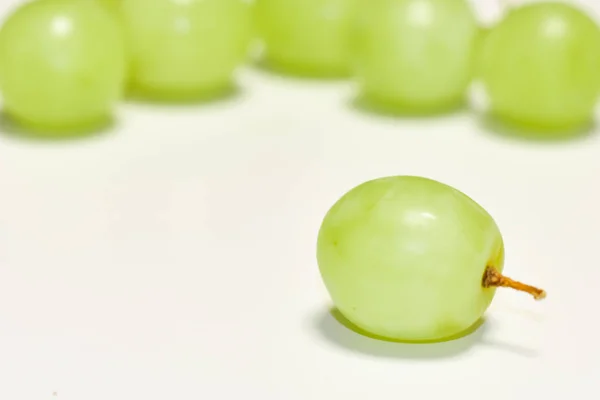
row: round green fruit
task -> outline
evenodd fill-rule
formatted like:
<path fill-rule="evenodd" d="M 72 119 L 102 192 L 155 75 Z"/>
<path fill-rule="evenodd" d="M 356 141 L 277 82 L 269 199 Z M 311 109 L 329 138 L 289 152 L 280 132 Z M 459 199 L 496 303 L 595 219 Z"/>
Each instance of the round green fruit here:
<path fill-rule="evenodd" d="M 353 47 L 355 74 L 360 93 L 360 99 L 370 107 L 393 113 L 422 114 L 444 112 L 462 105 L 466 97 L 466 92 L 474 73 L 477 46 L 481 31 L 471 7 L 466 0 L 362 0 L 357 13 L 356 27 L 353 32 Z"/>
<path fill-rule="evenodd" d="M 15 121 L 30 130 L 63 132 L 94 129 L 112 118 L 113 108 L 121 96 L 124 84 L 126 67 L 126 55 L 118 26 L 108 13 L 96 2 L 76 0 L 46 0 L 26 3 L 9 16 L 0 30 L 0 86 L 4 100 L 4 110 Z"/>
<path fill-rule="evenodd" d="M 506 124 L 532 131 L 576 131 L 590 123 L 600 90 L 600 29 L 590 16 L 570 5 L 563 3 L 533 3 L 511 10 L 504 19 L 487 34 L 481 55 L 481 78 L 489 97 L 492 114 Z"/>
<path fill-rule="evenodd" d="M 235 71 L 247 59 L 252 29 L 251 10 L 248 4 L 242 0 L 124 0 L 118 10 L 123 26 L 131 61 L 131 86 L 137 95 L 154 100 L 177 101 L 194 101 L 220 96 L 230 91 L 235 85 Z"/>
<path fill-rule="evenodd" d="M 369 181 L 349 191 L 327 213 L 319 232 L 317 258 L 322 277 L 335 305 L 348 320 L 363 330 L 375 336 L 402 341 L 438 341 L 460 335 L 479 321 L 492 301 L 497 286 L 508 286 L 531 293 L 536 298 L 546 297 L 543 291 L 511 280 L 501 275 L 504 261 L 504 248 L 502 236 L 494 220 L 481 206 L 461 192 L 449 186 L 426 178 L 406 176 L 396 176 Z"/>
<path fill-rule="evenodd" d="M 355 0 L 257 0 L 255 12 L 258 32 L 265 48 L 265 63 L 269 67 L 287 74 L 314 77 L 346 77 L 350 72 L 350 32 L 352 25 Z"/>

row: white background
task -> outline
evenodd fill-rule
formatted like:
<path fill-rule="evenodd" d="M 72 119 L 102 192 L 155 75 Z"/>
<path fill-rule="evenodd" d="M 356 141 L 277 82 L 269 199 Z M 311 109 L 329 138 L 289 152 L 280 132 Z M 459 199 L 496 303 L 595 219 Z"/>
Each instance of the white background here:
<path fill-rule="evenodd" d="M 350 107 L 351 89 L 347 84 L 297 81 L 250 70 L 242 72 L 243 93 L 233 100 L 195 107 L 166 107 L 126 104 L 120 109 L 120 125 L 108 134 L 72 142 L 41 142 L 0 134 L 0 400 L 135 400 L 242 399 L 253 397 L 270 400 L 346 399 L 351 400 L 440 398 L 483 399 L 599 398 L 600 355 L 598 315 L 600 268 L 600 136 L 596 134 L 573 142 L 537 143 L 510 139 L 488 131 L 471 111 L 426 120 L 400 120 L 366 114 Z M 325 212 L 346 191 L 367 179 L 396 174 L 423 175 L 451 184 L 477 200 L 494 216 L 504 235 L 507 248 L 506 274 L 547 289 L 548 298 L 540 303 L 514 291 L 499 291 L 482 328 L 475 334 L 454 342 L 417 346 L 378 342 L 345 329 L 328 314 L 330 304 L 315 262 L 316 234 Z M 477 3 L 484 18 L 494 18 L 494 1 Z"/>

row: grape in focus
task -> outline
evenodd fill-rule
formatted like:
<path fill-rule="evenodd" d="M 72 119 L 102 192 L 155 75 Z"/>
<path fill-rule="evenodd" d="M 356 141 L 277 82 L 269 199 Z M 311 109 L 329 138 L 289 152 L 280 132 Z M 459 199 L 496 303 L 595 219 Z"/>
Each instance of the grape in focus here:
<path fill-rule="evenodd" d="M 498 226 L 488 212 L 465 194 L 449 186 L 427 178 L 408 176 L 395 176 L 376 179 L 362 184 L 351 190 L 335 203 L 324 218 L 318 235 L 317 260 L 324 283 L 336 307 L 351 322 L 366 332 L 382 338 L 411 342 L 440 341 L 459 335 L 478 322 L 492 301 L 497 286 L 506 286 L 525 291 L 540 299 L 545 297 L 545 291 L 513 281 L 501 275 L 504 265 L 504 242 Z"/>
<path fill-rule="evenodd" d="M 124 84 L 126 65 L 126 56 L 118 25 L 98 3 L 76 0 L 46 0 L 26 3 L 9 16 L 0 30 L 0 86 L 4 100 L 4 112 L 27 130 L 64 133 L 97 129 L 112 120 L 114 106 L 120 99 Z"/>

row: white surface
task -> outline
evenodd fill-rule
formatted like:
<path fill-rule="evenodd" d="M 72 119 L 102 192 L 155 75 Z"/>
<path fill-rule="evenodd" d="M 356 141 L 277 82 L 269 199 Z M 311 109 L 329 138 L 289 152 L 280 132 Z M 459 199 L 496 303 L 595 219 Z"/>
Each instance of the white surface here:
<path fill-rule="evenodd" d="M 599 398 L 600 354 L 598 312 L 598 248 L 600 244 L 600 135 L 569 143 L 532 143 L 504 139 L 483 129 L 473 114 L 466 113 L 429 120 L 397 120 L 364 114 L 348 107 L 349 92 L 344 84 L 298 82 L 247 71 L 242 96 L 232 101 L 198 107 L 162 108 L 129 104 L 122 107 L 122 124 L 111 134 L 81 141 L 46 143 L 0 135 L 0 400 L 77 400 L 248 399 L 282 400 L 439 398 L 476 399 Z M 512 291 L 499 291 L 483 328 L 467 338 L 443 344 L 416 346 L 377 342 L 348 331 L 328 315 L 329 300 L 315 262 L 316 234 L 325 211 L 348 189 L 368 179 L 393 174 L 424 175 L 455 186 L 476 199 L 495 217 L 504 235 L 507 248 L 506 274 L 546 288 L 549 298 L 539 303 Z"/>

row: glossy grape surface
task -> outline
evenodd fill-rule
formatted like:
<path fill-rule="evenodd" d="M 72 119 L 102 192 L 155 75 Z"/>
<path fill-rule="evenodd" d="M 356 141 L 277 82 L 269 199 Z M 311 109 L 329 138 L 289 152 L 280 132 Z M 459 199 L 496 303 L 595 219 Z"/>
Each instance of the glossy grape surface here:
<path fill-rule="evenodd" d="M 106 7 L 106 9 L 112 11 L 116 11 L 123 1 L 124 0 L 97 0 L 99 3 Z"/>
<path fill-rule="evenodd" d="M 255 12 L 258 32 L 264 43 L 266 52 L 265 61 L 268 66 L 283 72 L 295 75 L 322 77 L 345 77 L 350 71 L 349 56 L 353 11 L 356 0 L 257 0 Z"/>
<path fill-rule="evenodd" d="M 504 121 L 519 127 L 536 130 L 567 130 L 576 129 L 590 122 L 600 89 L 600 29 L 590 17 L 569 5 L 558 3 L 542 3 L 523 6 L 510 12 L 498 25 L 488 33 L 483 49 L 481 70 L 482 78 L 490 99 L 492 112 Z"/>
<path fill-rule="evenodd" d="M 4 101 L 4 109 L 9 116 L 29 129 L 44 131 L 69 131 L 94 129 L 111 118 L 114 106 L 121 96 L 126 65 L 124 48 L 117 25 L 107 12 L 97 3 L 77 0 L 46 0 L 28 3 L 16 10 L 5 22 L 0 32 L 0 85 Z"/>
<path fill-rule="evenodd" d="M 499 229 L 490 215 L 480 206 L 461 192 L 439 182 L 420 177 L 398 176 L 369 181 L 349 191 L 327 213 L 319 232 L 317 258 L 322 277 L 335 305 L 348 320 L 370 334 L 386 338 L 405 341 L 437 341 L 457 335 L 471 327 L 480 319 L 492 300 L 495 290 L 482 288 L 482 279 L 486 267 L 491 266 L 502 272 L 504 259 L 504 245 Z"/>
<path fill-rule="evenodd" d="M 131 52 L 132 73 L 132 85 L 138 93 L 146 97 L 164 100 L 192 100 L 220 95 L 234 85 L 234 72 L 246 59 L 251 33 L 251 12 L 249 6 L 241 0 L 153 0 L 123 0 L 120 10 L 128 46 Z"/>
<path fill-rule="evenodd" d="M 423 113 L 445 111 L 463 103 L 466 90 L 474 74 L 475 52 L 480 29 L 468 3 L 464 0 L 362 0 L 354 33 L 355 42 L 354 55 L 357 81 L 360 89 L 361 99 L 373 107 L 392 112 Z"/>

